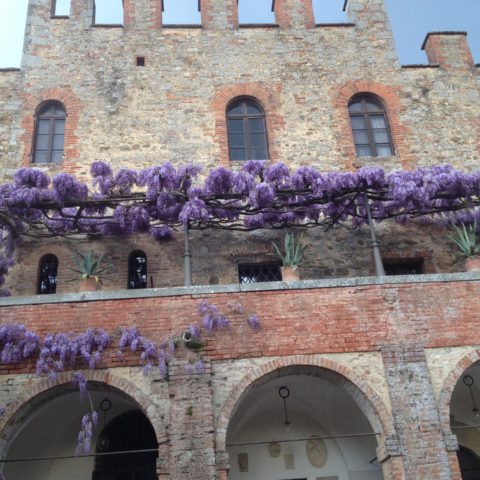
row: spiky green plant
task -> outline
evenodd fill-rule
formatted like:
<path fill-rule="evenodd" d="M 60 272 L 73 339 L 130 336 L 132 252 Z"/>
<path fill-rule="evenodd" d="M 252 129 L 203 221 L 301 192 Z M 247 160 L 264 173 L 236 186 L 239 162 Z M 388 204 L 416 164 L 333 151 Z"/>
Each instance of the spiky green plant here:
<path fill-rule="evenodd" d="M 455 233 L 447 236 L 457 247 L 457 251 L 453 251 L 460 261 L 461 260 L 480 255 L 480 245 L 476 241 L 476 220 L 473 224 L 469 224 L 466 226 L 462 221 L 461 226 L 451 225 L 455 231 Z"/>
<path fill-rule="evenodd" d="M 295 240 L 294 233 L 287 233 L 284 238 L 284 247 L 285 253 L 284 255 L 274 241 L 272 243 L 276 251 L 275 255 L 282 261 L 283 266 L 301 266 L 301 262 L 304 252 L 308 248 L 308 244 L 303 244 L 302 239 L 303 233 L 296 243 Z"/>
<path fill-rule="evenodd" d="M 73 255 L 75 262 L 79 269 L 73 268 L 74 271 L 81 274 L 81 278 L 84 280 L 89 277 L 94 277 L 98 282 L 99 278 L 99 275 L 112 266 L 110 265 L 101 265 L 102 259 L 103 261 L 104 254 L 100 254 L 97 259 L 95 256 L 95 250 L 90 249 L 85 253 L 77 251 L 77 255 Z"/>

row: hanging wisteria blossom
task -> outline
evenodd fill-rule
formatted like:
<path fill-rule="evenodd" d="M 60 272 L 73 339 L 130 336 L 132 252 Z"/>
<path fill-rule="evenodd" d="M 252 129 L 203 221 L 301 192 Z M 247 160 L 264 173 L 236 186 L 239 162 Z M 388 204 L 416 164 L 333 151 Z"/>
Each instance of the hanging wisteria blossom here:
<path fill-rule="evenodd" d="M 151 235 L 157 240 L 168 239 L 175 228 L 188 225 L 190 229 L 214 229 L 247 230 L 267 228 L 318 226 L 328 229 L 336 224 L 348 222 L 355 227 L 367 224 L 366 201 L 370 202 L 373 219 L 378 222 L 390 218 L 404 221 L 414 217 L 438 218 L 445 222 L 475 221 L 480 225 L 480 171 L 467 173 L 455 170 L 449 165 L 419 168 L 412 171 L 396 171 L 387 175 L 381 167 L 363 167 L 354 172 L 322 172 L 306 165 L 292 172 L 282 163 L 269 165 L 264 161 L 247 161 L 239 171 L 233 171 L 220 167 L 212 169 L 202 180 L 199 176 L 202 167 L 192 164 L 177 168 L 169 163 L 140 170 L 122 169 L 116 173 L 105 162 L 94 162 L 91 166 L 92 184 L 90 188 L 68 173 L 58 173 L 52 180 L 41 170 L 22 168 L 15 173 L 13 181 L 0 186 L 0 228 L 2 232 L 2 249 L 0 253 L 0 286 L 13 262 L 14 245 L 25 235 L 41 237 L 58 235 L 71 236 L 89 234 L 130 235 L 138 233 Z"/>

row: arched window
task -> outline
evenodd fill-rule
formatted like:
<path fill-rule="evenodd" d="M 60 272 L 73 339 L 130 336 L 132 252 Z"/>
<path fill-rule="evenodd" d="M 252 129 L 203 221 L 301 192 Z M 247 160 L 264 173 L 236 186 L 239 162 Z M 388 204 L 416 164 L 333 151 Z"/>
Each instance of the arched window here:
<path fill-rule="evenodd" d="M 354 97 L 348 107 L 350 116 L 357 156 L 361 157 L 370 156 L 390 156 L 394 154 L 393 144 L 391 138 L 388 126 L 385 110 L 381 103 L 372 97 L 367 95 Z"/>
<path fill-rule="evenodd" d="M 128 288 L 132 289 L 147 288 L 147 257 L 145 253 L 140 250 L 136 250 L 130 254 L 129 258 L 128 267 Z"/>
<path fill-rule="evenodd" d="M 38 110 L 35 134 L 35 141 L 33 157 L 33 163 L 62 163 L 64 140 L 66 111 L 64 106 L 59 102 L 48 102 Z"/>
<path fill-rule="evenodd" d="M 269 158 L 265 117 L 265 113 L 259 104 L 253 100 L 249 99 L 240 99 L 232 102 L 227 109 L 227 124 L 230 161 L 259 160 L 264 160 Z"/>
<path fill-rule="evenodd" d="M 37 294 L 52 294 L 56 293 L 57 278 L 58 268 L 58 260 L 56 256 L 52 254 L 48 254 L 43 256 L 40 260 L 39 265 L 38 283 Z"/>

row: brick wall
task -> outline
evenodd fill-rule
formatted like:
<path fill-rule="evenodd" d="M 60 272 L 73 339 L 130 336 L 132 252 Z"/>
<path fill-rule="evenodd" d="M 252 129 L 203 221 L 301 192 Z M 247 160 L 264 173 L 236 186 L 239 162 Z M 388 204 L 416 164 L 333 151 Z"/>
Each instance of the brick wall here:
<path fill-rule="evenodd" d="M 480 325 L 476 300 L 480 286 L 480 280 L 463 281 L 450 279 L 444 282 L 378 284 L 306 289 L 261 290 L 246 292 L 217 292 L 137 299 L 85 301 L 4 306 L 0 309 L 1 322 L 24 322 L 28 328 L 42 334 L 57 329 L 78 331 L 97 326 L 113 332 L 118 326 L 135 324 L 141 333 L 157 341 L 182 331 L 197 318 L 195 311 L 199 300 L 205 298 L 225 311 L 227 302 L 242 302 L 246 312 L 256 312 L 262 320 L 262 329 L 254 335 L 240 316 L 231 315 L 232 331 L 212 335 L 205 350 L 206 374 L 191 377 L 185 374 L 186 357 L 181 353 L 172 366 L 168 390 L 168 416 L 166 412 L 164 391 L 157 407 L 138 397 L 151 412 L 161 411 L 168 422 L 169 454 L 169 466 L 164 464 L 160 472 L 167 478 L 213 479 L 216 468 L 225 473 L 229 466 L 222 458 L 225 432 L 231 412 L 244 390 L 267 374 L 294 365 L 310 365 L 336 372 L 357 388 L 356 400 L 371 409 L 374 423 L 383 433 L 378 455 L 384 466 L 385 479 L 422 479 L 443 480 L 458 477 L 458 464 L 451 444 L 444 440 L 442 403 L 437 407 L 431 379 L 431 360 L 428 364 L 424 352 L 427 347 L 431 359 L 433 351 L 447 348 L 460 359 L 467 348 L 476 348 L 471 340 L 478 337 Z M 9 405 L 7 421 L 20 403 L 33 400 L 35 394 L 48 389 L 52 384 L 32 378 L 28 364 L 1 369 L 0 382 L 14 382 L 0 392 L 1 399 Z M 132 369 L 127 378 L 133 383 L 126 391 L 135 394 L 135 384 L 142 385 L 143 392 L 159 392 L 155 378 L 143 379 L 139 371 Z M 117 375 L 125 375 L 124 366 L 137 363 L 131 358 L 120 362 L 113 353 L 105 363 L 114 385 L 120 384 Z M 461 362 L 465 369 L 479 358 L 478 354 Z M 193 454 L 196 466 L 202 464 L 201 474 L 189 460 Z M 101 369 L 97 380 L 107 379 Z M 197 400 L 191 410 L 193 396 Z"/>

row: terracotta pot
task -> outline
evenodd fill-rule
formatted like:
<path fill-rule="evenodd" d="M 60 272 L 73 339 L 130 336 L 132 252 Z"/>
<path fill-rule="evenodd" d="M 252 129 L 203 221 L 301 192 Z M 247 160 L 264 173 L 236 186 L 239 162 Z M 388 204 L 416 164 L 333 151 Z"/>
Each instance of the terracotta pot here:
<path fill-rule="evenodd" d="M 465 265 L 466 271 L 480 271 L 480 256 L 472 256 L 474 257 L 470 257 L 465 260 Z"/>
<path fill-rule="evenodd" d="M 282 274 L 282 280 L 285 281 L 299 281 L 300 277 L 299 273 L 298 266 L 285 266 L 281 268 Z"/>
<path fill-rule="evenodd" d="M 84 279 L 80 280 L 79 287 L 79 292 L 95 291 L 98 289 L 99 283 L 96 278 L 92 276 L 93 277 L 88 277 Z"/>

